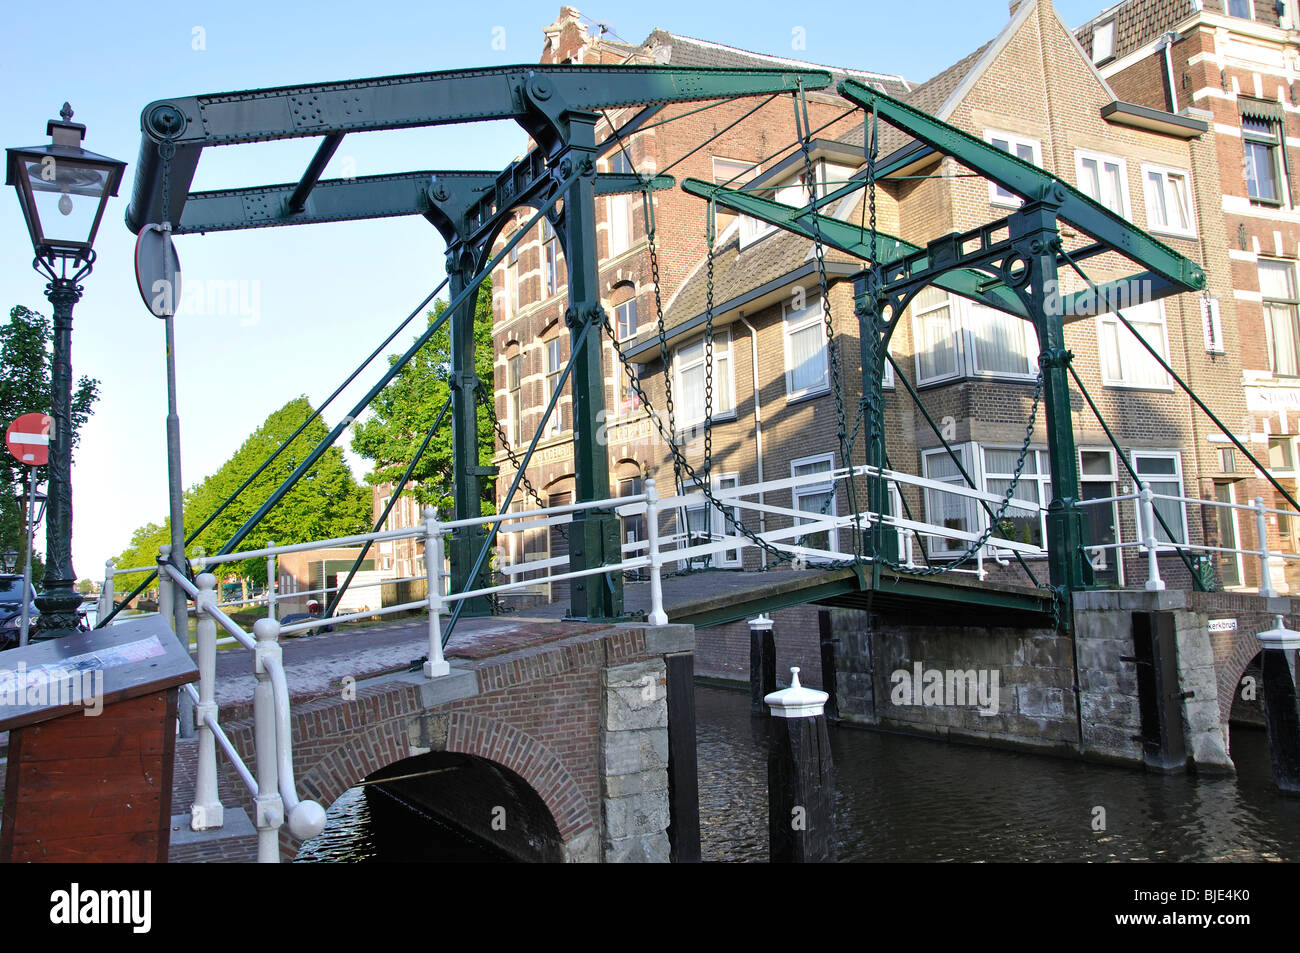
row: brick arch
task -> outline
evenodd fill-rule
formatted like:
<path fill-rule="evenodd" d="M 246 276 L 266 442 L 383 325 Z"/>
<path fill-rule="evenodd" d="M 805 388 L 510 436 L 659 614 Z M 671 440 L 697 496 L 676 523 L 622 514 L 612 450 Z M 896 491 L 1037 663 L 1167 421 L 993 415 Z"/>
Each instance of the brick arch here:
<path fill-rule="evenodd" d="M 589 806 L 580 788 L 560 758 L 543 743 L 515 726 L 482 715 L 453 712 L 449 721 L 445 751 L 474 755 L 506 767 L 527 782 L 547 806 L 564 843 L 596 825 Z"/>
<path fill-rule="evenodd" d="M 1225 744 L 1230 746 L 1230 733 L 1227 729 L 1230 721 L 1232 708 L 1239 685 L 1247 667 L 1262 650 L 1254 630 L 1235 632 L 1230 650 L 1217 661 L 1216 669 L 1219 704 Z"/>

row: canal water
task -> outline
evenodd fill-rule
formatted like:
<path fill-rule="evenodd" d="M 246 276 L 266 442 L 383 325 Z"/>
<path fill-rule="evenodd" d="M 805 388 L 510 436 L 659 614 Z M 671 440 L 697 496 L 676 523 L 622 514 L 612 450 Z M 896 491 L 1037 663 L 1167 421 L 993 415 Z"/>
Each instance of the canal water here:
<path fill-rule="evenodd" d="M 830 733 L 835 761 L 838 856 L 841 861 L 1193 861 L 1294 862 L 1300 860 L 1300 798 L 1282 798 L 1271 783 L 1264 733 L 1258 729 L 1234 728 L 1231 749 L 1239 771 L 1236 777 L 1163 776 L 1138 770 L 841 727 Z M 699 686 L 696 691 L 703 859 L 712 862 L 764 862 L 768 858 L 766 731 L 761 720 L 750 718 L 748 693 Z M 468 842 L 388 800 L 381 792 L 354 787 L 329 808 L 326 831 L 302 847 L 300 862 L 354 862 L 490 860 Z M 382 812 L 387 820 L 395 810 L 403 813 L 402 837 L 378 842 L 371 822 Z"/>

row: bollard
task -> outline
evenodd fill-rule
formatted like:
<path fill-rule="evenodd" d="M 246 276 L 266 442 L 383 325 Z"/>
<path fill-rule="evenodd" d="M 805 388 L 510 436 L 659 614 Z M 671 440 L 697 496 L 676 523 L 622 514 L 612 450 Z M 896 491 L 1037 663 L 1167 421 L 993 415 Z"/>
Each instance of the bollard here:
<path fill-rule="evenodd" d="M 440 623 L 440 615 L 443 605 L 438 577 L 443 565 L 443 532 L 437 519 L 436 509 L 427 506 L 424 510 L 424 554 L 427 582 L 427 599 L 429 616 L 428 631 L 429 645 L 428 658 L 423 667 L 424 676 L 431 678 L 446 676 L 450 671 L 449 665 L 444 659 Z"/>
<path fill-rule="evenodd" d="M 1297 699 L 1296 668 L 1296 653 L 1300 646 L 1300 632 L 1287 629 L 1281 615 L 1276 617 L 1274 629 L 1259 633 L 1257 637 L 1261 644 L 1261 696 L 1263 703 L 1270 760 L 1275 784 L 1283 793 L 1300 795 L 1300 703 Z"/>
<path fill-rule="evenodd" d="M 751 633 L 750 659 L 751 712 L 756 715 L 764 715 L 768 712 L 763 700 L 765 696 L 776 690 L 776 657 L 772 619 L 761 614 L 748 622 Z"/>
<path fill-rule="evenodd" d="M 215 575 L 204 572 L 197 577 L 196 620 L 197 660 L 199 671 L 199 700 L 195 709 L 198 739 L 198 753 L 194 799 L 191 809 L 191 829 L 197 831 L 222 828 L 224 821 L 224 810 L 218 794 L 216 739 L 208 721 L 217 722 L 219 709 L 215 702 L 215 675 L 217 647 L 217 623 L 209 611 L 216 602 L 215 589 L 217 581 Z"/>
<path fill-rule="evenodd" d="M 276 585 L 278 581 L 278 558 L 275 553 L 266 557 L 266 581 L 267 619 L 277 619 Z M 273 541 L 268 541 L 267 547 L 271 548 L 275 545 Z"/>
<path fill-rule="evenodd" d="M 834 805 L 833 764 L 824 707 L 828 697 L 826 693 L 801 686 L 798 676 L 799 668 L 793 666 L 791 687 L 768 695 L 764 700 L 771 708 L 769 755 L 769 814 L 770 860 L 774 863 L 834 862 L 836 858 L 833 811 Z"/>

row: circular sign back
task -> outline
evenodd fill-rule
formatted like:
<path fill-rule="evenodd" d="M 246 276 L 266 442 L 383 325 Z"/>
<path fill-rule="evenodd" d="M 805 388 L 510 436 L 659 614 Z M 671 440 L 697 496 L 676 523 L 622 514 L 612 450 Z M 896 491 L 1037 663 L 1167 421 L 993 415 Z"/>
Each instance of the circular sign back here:
<path fill-rule="evenodd" d="M 179 304 L 181 283 L 180 264 L 169 230 L 155 223 L 143 227 L 138 236 L 135 254 L 135 267 L 138 287 L 143 301 L 152 314 L 160 318 L 173 316 Z"/>

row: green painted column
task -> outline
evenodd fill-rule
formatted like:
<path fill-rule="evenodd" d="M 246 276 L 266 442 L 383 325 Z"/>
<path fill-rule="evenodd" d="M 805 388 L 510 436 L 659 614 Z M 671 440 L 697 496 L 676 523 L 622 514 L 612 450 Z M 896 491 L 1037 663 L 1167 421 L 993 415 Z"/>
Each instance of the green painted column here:
<path fill-rule="evenodd" d="M 881 318 L 881 299 L 876 280 L 869 272 L 855 278 L 855 303 L 858 320 L 862 376 L 863 412 L 863 433 L 867 465 L 884 468 L 886 464 L 883 381 L 885 360 L 886 338 L 881 335 L 885 330 Z M 884 561 L 898 563 L 898 538 L 896 532 L 887 529 L 881 524 L 877 524 L 864 533 L 863 555 L 874 557 L 879 555 Z M 887 481 L 878 477 L 869 477 L 867 499 L 869 511 L 885 515 L 889 510 L 889 494 Z M 845 461 L 846 465 L 853 466 L 853 461 Z"/>
<path fill-rule="evenodd" d="M 564 114 L 569 129 L 569 153 L 561 166 L 560 175 L 568 177 L 577 162 L 583 173 L 571 186 L 563 204 L 570 302 L 565 317 L 573 343 L 586 323 L 596 322 L 574 362 L 570 383 L 573 400 L 573 426 L 576 502 L 607 499 L 611 496 L 607 449 L 599 437 L 605 409 L 605 380 L 604 376 L 595 209 L 595 124 L 599 116 L 593 113 L 570 111 Z M 574 514 L 569 536 L 571 566 L 574 571 L 621 561 L 620 521 L 612 510 L 591 510 Z M 570 613 L 573 618 L 612 619 L 623 615 L 622 576 L 618 573 L 577 578 L 570 582 Z"/>
<path fill-rule="evenodd" d="M 471 296 L 456 309 L 449 319 L 452 363 L 452 443 L 454 482 L 454 520 L 468 519 L 480 515 L 481 477 L 492 473 L 492 468 L 480 467 L 475 389 L 479 382 L 475 369 L 474 319 L 476 308 L 476 296 Z M 487 535 L 481 526 L 457 529 L 448 541 L 450 564 L 450 592 L 491 586 L 490 571 L 486 562 L 475 580 L 467 578 Z M 455 245 L 448 250 L 447 261 L 450 294 L 453 299 L 466 288 L 466 278 L 476 274 L 474 255 L 463 246 Z M 491 605 L 486 597 L 467 600 L 461 613 L 468 616 L 490 615 Z"/>
<path fill-rule="evenodd" d="M 1022 266 L 1028 277 L 1021 289 L 1038 337 L 1043 385 L 1043 409 L 1046 427 L 1053 496 L 1047 514 L 1050 584 L 1065 595 L 1093 584 L 1092 570 L 1083 554 L 1084 514 L 1077 506 L 1080 496 L 1077 452 L 1072 426 L 1068 366 L 1073 356 L 1065 347 L 1056 250 L 1060 238 L 1056 222 L 1057 206 L 1046 202 L 1028 203 L 1012 220 L 1013 241 L 1022 259 L 1008 266 L 1013 284 Z"/>

